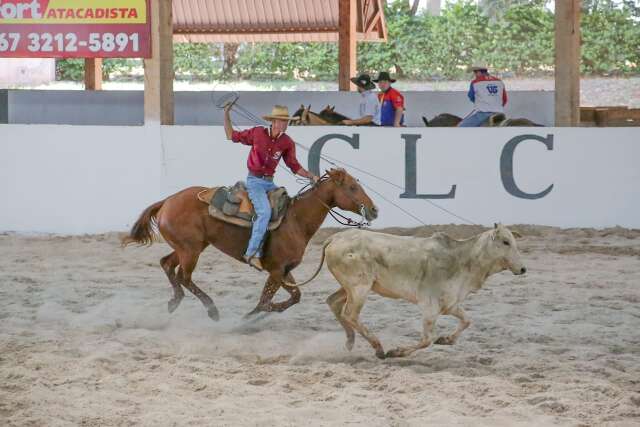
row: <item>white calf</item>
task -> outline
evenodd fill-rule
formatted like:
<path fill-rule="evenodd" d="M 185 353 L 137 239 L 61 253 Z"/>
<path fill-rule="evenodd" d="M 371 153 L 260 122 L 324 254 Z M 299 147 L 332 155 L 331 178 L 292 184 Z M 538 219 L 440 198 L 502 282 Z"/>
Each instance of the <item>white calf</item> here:
<path fill-rule="evenodd" d="M 471 323 L 460 305 L 469 293 L 479 290 L 489 276 L 508 269 L 519 276 L 527 271 L 521 260 L 514 236 L 519 234 L 510 232 L 506 227 L 496 224 L 493 229 L 462 241 L 455 240 L 443 233 L 436 233 L 428 238 L 403 237 L 361 230 L 350 230 L 336 234 L 326 241 L 321 262 L 317 272 L 307 283 L 317 275 L 326 256 L 328 267 L 342 288 L 328 298 L 327 302 L 337 319 L 345 329 L 347 337 L 346 347 L 351 351 L 355 338 L 354 330 L 358 332 L 371 344 L 379 358 L 406 356 L 433 343 L 451 345 Z M 378 338 L 365 327 L 358 318 L 370 290 L 388 298 L 400 298 L 419 305 L 423 313 L 423 336 L 418 344 L 385 352 Z M 442 314 L 451 315 L 459 319 L 459 325 L 453 334 L 435 339 L 434 334 L 437 317 Z"/>

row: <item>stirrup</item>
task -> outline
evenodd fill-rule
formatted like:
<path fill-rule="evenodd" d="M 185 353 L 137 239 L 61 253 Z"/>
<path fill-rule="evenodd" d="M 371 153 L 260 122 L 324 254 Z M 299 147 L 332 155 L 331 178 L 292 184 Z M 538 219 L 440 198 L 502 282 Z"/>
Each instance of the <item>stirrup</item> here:
<path fill-rule="evenodd" d="M 248 257 L 250 256 L 243 255 L 243 258 L 246 263 L 253 268 L 259 271 L 263 271 L 264 269 L 260 260 L 261 259 L 254 256 Z"/>

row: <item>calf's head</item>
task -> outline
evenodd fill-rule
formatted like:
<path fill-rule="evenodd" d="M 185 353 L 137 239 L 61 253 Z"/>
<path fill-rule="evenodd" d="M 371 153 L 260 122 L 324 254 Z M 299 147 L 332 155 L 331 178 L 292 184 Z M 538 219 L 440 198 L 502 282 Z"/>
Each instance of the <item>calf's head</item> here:
<path fill-rule="evenodd" d="M 500 270 L 504 270 L 508 269 L 516 275 L 520 275 L 525 274 L 527 270 L 521 258 L 521 255 L 517 247 L 516 238 L 523 237 L 518 233 L 510 230 L 501 224 L 494 224 L 494 228 L 490 233 L 491 238 L 489 242 L 488 249 L 490 255 L 498 263 Z"/>

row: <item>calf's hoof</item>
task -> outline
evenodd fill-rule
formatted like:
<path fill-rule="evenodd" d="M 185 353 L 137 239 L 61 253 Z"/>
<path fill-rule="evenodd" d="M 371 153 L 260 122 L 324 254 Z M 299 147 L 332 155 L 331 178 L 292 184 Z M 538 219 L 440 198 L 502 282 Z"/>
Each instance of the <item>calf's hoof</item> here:
<path fill-rule="evenodd" d="M 354 346 L 355 339 L 353 338 L 347 339 L 345 346 L 348 351 L 352 351 L 352 350 Z"/>
<path fill-rule="evenodd" d="M 379 349 L 377 350 L 376 351 L 376 357 L 382 360 L 388 357 L 385 353 L 383 349 Z"/>
<path fill-rule="evenodd" d="M 210 306 L 207 311 L 208 315 L 212 320 L 217 321 L 219 320 L 219 313 L 216 307 L 214 306 Z"/>
<path fill-rule="evenodd" d="M 404 352 L 402 349 L 396 348 L 397 349 L 393 349 L 386 352 L 385 357 L 388 358 L 404 357 Z"/>
<path fill-rule="evenodd" d="M 168 311 L 169 313 L 173 313 L 181 303 L 181 299 L 172 299 L 168 301 Z"/>
<path fill-rule="evenodd" d="M 448 336 L 440 336 L 435 342 L 436 345 L 453 345 L 455 342 L 455 340 Z"/>

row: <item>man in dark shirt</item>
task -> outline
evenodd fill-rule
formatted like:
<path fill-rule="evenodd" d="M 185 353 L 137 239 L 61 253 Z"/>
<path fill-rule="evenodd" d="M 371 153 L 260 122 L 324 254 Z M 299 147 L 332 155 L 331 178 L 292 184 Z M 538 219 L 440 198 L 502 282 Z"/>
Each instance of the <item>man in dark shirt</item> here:
<path fill-rule="evenodd" d="M 262 249 L 261 245 L 271 217 L 271 209 L 267 194 L 271 190 L 278 188 L 272 180 L 281 157 L 293 173 L 317 182 L 319 178 L 309 172 L 300 165 L 295 155 L 295 144 L 291 138 L 285 134 L 289 121 L 298 119 L 289 115 L 287 107 L 281 106 L 275 106 L 271 114 L 262 118 L 271 122 L 270 128 L 259 126 L 242 131 L 234 131 L 230 119 L 230 111 L 233 105 L 226 105 L 224 112 L 224 125 L 227 139 L 237 143 L 251 146 L 247 162 L 249 172 L 246 183 L 249 197 L 253 203 L 256 214 L 252 229 L 252 234 L 244 258 L 247 263 L 259 270 L 263 268 L 260 259 L 262 255 Z"/>

